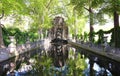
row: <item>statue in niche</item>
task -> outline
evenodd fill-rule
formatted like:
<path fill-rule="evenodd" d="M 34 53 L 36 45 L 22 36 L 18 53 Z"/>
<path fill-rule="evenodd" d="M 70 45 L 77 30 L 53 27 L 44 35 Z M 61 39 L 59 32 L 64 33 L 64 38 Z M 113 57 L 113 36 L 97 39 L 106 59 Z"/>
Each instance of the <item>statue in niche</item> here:
<path fill-rule="evenodd" d="M 12 55 L 18 56 L 18 52 L 16 48 L 16 41 L 14 36 L 10 36 L 10 41 L 12 42 L 8 45 L 9 51 L 12 57 Z"/>
<path fill-rule="evenodd" d="M 65 19 L 59 16 L 58 16 L 54 18 L 52 22 L 53 26 L 50 31 L 51 38 L 53 39 L 57 38 L 64 39 L 66 40 L 68 37 L 68 28 L 65 23 L 64 20 Z"/>

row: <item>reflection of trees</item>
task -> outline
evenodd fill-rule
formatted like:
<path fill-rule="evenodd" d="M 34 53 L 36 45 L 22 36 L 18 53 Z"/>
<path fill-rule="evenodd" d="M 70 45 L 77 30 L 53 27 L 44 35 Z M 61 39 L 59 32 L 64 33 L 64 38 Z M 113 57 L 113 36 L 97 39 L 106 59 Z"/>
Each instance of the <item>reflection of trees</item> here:
<path fill-rule="evenodd" d="M 83 72 L 85 69 L 86 67 L 87 69 L 87 65 L 84 58 L 80 58 L 82 57 L 80 53 L 78 53 L 76 57 L 75 56 L 75 60 L 74 58 L 70 58 L 67 60 L 68 70 L 68 76 L 84 76 L 83 73 Z M 74 54 L 73 50 L 69 50 L 69 55 L 73 56 L 77 54 Z"/>
<path fill-rule="evenodd" d="M 88 65 L 89 63 L 89 67 L 87 67 L 86 71 L 85 69 L 85 74 L 88 75 L 89 74 L 91 76 L 96 76 L 96 74 L 100 76 L 107 76 L 108 74 L 111 75 L 111 74 L 115 76 L 118 76 L 119 75 L 120 67 L 119 69 L 120 64 L 119 63 L 112 60 L 104 57 L 100 55 L 98 55 L 94 53 L 88 52 L 82 49 L 78 49 L 78 52 L 79 50 L 80 54 L 83 54 L 85 58 L 88 58 L 89 60 Z M 97 64 L 98 66 L 97 68 L 96 66 L 96 69 L 94 64 Z M 97 70 L 99 66 L 99 68 L 101 69 Z"/>

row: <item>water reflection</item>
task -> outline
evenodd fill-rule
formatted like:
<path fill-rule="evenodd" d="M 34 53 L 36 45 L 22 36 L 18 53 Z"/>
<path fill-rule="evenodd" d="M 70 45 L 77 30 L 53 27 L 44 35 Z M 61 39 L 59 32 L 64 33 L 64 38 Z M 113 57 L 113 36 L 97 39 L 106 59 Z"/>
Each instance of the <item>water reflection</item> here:
<path fill-rule="evenodd" d="M 120 70 L 120 64 L 112 60 L 100 56 L 86 51 L 79 48 L 75 48 L 77 49 L 71 47 L 67 48 L 69 47 L 66 45 L 55 45 L 53 44 L 50 51 L 49 55 L 43 55 L 39 54 L 39 53 L 29 59 L 28 57 L 27 60 L 23 61 L 21 65 L 18 70 L 15 70 L 14 73 L 16 75 L 12 75 L 8 74 L 7 76 L 119 76 Z"/>
<path fill-rule="evenodd" d="M 93 62 L 93 63 L 89 61 L 89 59 L 86 60 L 86 61 L 88 65 L 87 64 L 87 68 L 83 71 L 85 72 L 83 72 L 85 76 L 112 76 L 111 72 L 107 69 L 103 68 L 105 67 L 100 67 L 98 64 Z M 87 62 L 88 61 L 90 62 Z"/>
<path fill-rule="evenodd" d="M 53 65 L 54 67 L 51 69 L 57 72 L 53 75 L 55 76 L 66 76 L 67 70 L 66 60 L 68 59 L 68 48 L 67 44 L 66 46 L 67 42 L 66 40 L 59 39 L 55 39 L 51 41 L 51 48 L 49 52 L 50 52 L 49 55 L 52 59 Z"/>
<path fill-rule="evenodd" d="M 68 57 L 68 51 L 67 46 L 60 45 L 56 45 L 51 48 L 53 48 L 52 51 L 54 51 L 52 55 L 53 60 L 54 62 L 54 66 L 57 67 L 61 67 L 65 65 L 66 60 Z"/>
<path fill-rule="evenodd" d="M 87 66 L 87 67 L 84 71 L 85 76 L 119 76 L 120 72 L 120 64 L 119 63 L 114 61 L 115 60 L 111 60 L 105 57 L 103 57 L 99 55 L 89 52 L 86 51 L 79 48 L 77 48 L 77 51 L 83 55 L 85 55 L 83 56 L 88 59 L 84 59 L 86 60 Z"/>

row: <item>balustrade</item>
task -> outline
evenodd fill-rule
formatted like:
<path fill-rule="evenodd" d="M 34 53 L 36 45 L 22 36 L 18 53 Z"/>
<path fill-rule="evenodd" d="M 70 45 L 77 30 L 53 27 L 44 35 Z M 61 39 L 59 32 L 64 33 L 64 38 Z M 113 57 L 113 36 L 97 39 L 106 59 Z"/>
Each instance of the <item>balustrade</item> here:
<path fill-rule="evenodd" d="M 21 54 L 25 52 L 29 51 L 33 49 L 40 48 L 41 46 L 41 42 L 43 41 L 37 41 L 35 42 L 30 42 L 25 44 L 19 45 L 13 47 L 1 48 L 0 49 L 0 62 L 2 62 L 2 61 L 7 59 L 16 55 L 15 52 L 11 55 L 11 54 L 10 50 L 14 50 L 18 52 L 18 54 Z"/>

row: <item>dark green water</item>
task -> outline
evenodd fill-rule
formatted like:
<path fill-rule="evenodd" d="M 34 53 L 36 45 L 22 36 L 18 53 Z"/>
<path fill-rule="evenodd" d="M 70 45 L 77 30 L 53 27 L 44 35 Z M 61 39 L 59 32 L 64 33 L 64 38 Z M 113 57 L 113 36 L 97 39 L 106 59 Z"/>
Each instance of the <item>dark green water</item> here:
<path fill-rule="evenodd" d="M 55 55 L 55 54 L 50 55 L 50 56 L 45 54 L 44 50 L 42 54 L 42 55 L 38 53 L 38 54 L 34 56 L 23 62 L 22 63 L 18 71 L 17 72 L 20 74 L 15 76 L 119 76 L 120 72 L 120 67 L 119 63 L 113 61 L 103 57 L 89 53 L 86 51 L 81 49 L 69 48 L 68 49 L 68 55 L 67 59 L 65 58 L 66 56 L 61 55 L 63 56 L 62 60 L 60 60 L 61 56 L 60 58 Z M 27 73 L 25 65 L 26 66 L 29 66 L 29 68 L 27 68 L 28 69 L 30 70 Z M 20 73 L 21 71 L 22 68 L 22 71 L 25 71 L 25 73 Z"/>

